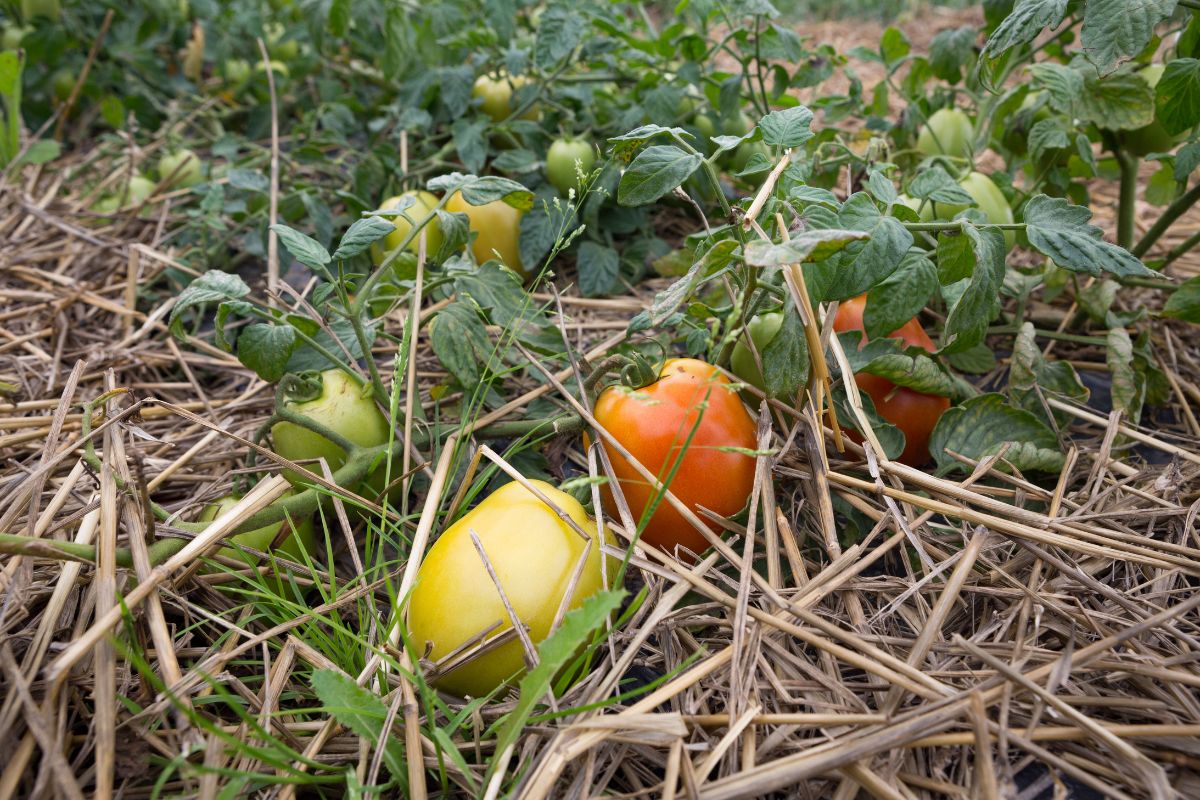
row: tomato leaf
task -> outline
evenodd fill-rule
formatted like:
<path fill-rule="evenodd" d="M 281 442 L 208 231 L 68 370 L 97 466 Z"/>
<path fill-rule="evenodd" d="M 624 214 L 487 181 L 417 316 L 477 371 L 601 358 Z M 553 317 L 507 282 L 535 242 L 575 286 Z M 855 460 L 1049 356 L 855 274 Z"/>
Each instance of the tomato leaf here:
<path fill-rule="evenodd" d="M 331 257 L 327 250 L 318 242 L 310 237 L 281 223 L 276 223 L 269 228 L 276 233 L 280 240 L 296 260 L 318 273 L 323 275 L 327 275 L 326 265 L 330 262 Z"/>
<path fill-rule="evenodd" d="M 805 230 L 788 241 L 778 244 L 763 240 L 757 240 L 747 244 L 745 250 L 745 259 L 747 264 L 758 267 L 775 267 L 804 262 L 823 260 L 835 254 L 851 242 L 867 239 L 869 235 L 861 231 L 834 229 Z"/>
<path fill-rule="evenodd" d="M 586 296 L 597 296 L 612 293 L 617 288 L 620 263 L 619 255 L 613 248 L 590 241 L 585 241 L 580 245 L 577 257 L 577 265 L 580 291 Z"/>
<path fill-rule="evenodd" d="M 619 204 L 627 206 L 636 206 L 651 203 L 674 190 L 699 167 L 703 159 L 699 154 L 688 153 L 672 145 L 657 145 L 646 148 L 634 159 L 620 179 L 617 197 Z"/>
<path fill-rule="evenodd" d="M 349 319 L 342 318 L 330 323 L 327 328 L 323 328 L 312 339 L 328 352 L 341 355 L 348 351 L 350 360 L 362 359 L 362 350 Z M 287 364 L 286 372 L 301 372 L 309 370 L 324 370 L 336 365 L 324 353 L 301 339 L 297 344 Z M 374 341 L 375 333 L 375 324 L 363 323 L 368 343 Z"/>
<path fill-rule="evenodd" d="M 1186 181 L 1188 177 L 1200 164 L 1200 141 L 1187 143 L 1176 152 L 1174 162 L 1174 176 L 1176 180 L 1181 182 Z"/>
<path fill-rule="evenodd" d="M 961 78 L 964 67 L 969 64 L 973 57 L 977 32 L 973 26 L 965 26 L 955 29 L 947 29 L 938 32 L 931 41 L 929 58 L 930 66 L 935 76 L 952 84 L 957 83 Z"/>
<path fill-rule="evenodd" d="M 1125 328 L 1113 328 L 1108 331 L 1106 338 L 1107 342 L 1106 361 L 1111 379 L 1111 399 L 1113 409 L 1123 412 L 1128 420 L 1135 424 L 1139 421 L 1146 391 L 1145 378 L 1134 369 L 1133 344 Z"/>
<path fill-rule="evenodd" d="M 239 300 L 250 293 L 250 287 L 238 276 L 218 270 L 209 270 L 190 283 L 180 294 L 173 306 L 168 320 L 171 332 L 178 338 L 182 339 L 186 335 L 182 323 L 182 313 L 191 308 L 203 306 L 210 303 L 231 300 Z"/>
<path fill-rule="evenodd" d="M 1178 58 L 1168 63 L 1162 76 L 1155 89 L 1156 94 L 1155 99 L 1157 117 L 1166 131 L 1173 135 L 1185 133 L 1200 123 L 1200 59 L 1192 58 Z"/>
<path fill-rule="evenodd" d="M 527 313 L 528 307 L 528 297 L 523 290 L 519 280 L 513 272 L 494 262 L 487 262 L 476 269 L 455 275 L 454 282 L 456 293 L 471 297 L 481 309 L 485 309 L 494 324 L 506 327 Z"/>
<path fill-rule="evenodd" d="M 544 68 L 551 67 L 567 56 L 581 41 L 587 25 L 586 19 L 568 3 L 549 5 L 542 14 L 539 22 L 534 48 L 534 57 L 537 64 Z"/>
<path fill-rule="evenodd" d="M 822 300 L 844 299 L 863 293 L 889 276 L 898 266 L 913 243 L 913 236 L 898 219 L 881 213 L 870 196 L 862 191 L 851 196 L 844 204 L 838 216 L 839 227 L 853 231 L 861 231 L 870 235 L 866 241 L 853 241 L 833 257 L 816 263 L 805 270 L 811 289 Z"/>
<path fill-rule="evenodd" d="M 1000 290 L 1004 279 L 1006 247 L 1002 232 L 993 228 L 981 229 L 969 222 L 963 225 L 964 236 L 969 242 L 976 262 L 969 279 L 965 279 L 965 288 L 950 308 L 942 336 L 942 351 L 948 354 L 969 349 L 984 341 L 989 323 L 1000 310 Z"/>
<path fill-rule="evenodd" d="M 985 44 L 981 56 L 989 58 L 996 58 L 1012 47 L 1030 42 L 1045 29 L 1056 27 L 1062 22 L 1068 4 L 1068 0 L 1020 0 L 1009 14 L 991 35 Z"/>
<path fill-rule="evenodd" d="M 451 133 L 455 148 L 463 164 L 469 171 L 476 172 L 481 171 L 486 162 L 488 147 L 485 134 L 490 122 L 463 117 L 456 120 L 451 126 Z"/>
<path fill-rule="evenodd" d="M 794 303 L 789 303 L 784 312 L 784 318 L 780 329 L 759 354 L 762 360 L 762 373 L 767 393 L 773 397 L 794 398 L 799 388 L 809 380 L 810 360 L 804 326 Z"/>
<path fill-rule="evenodd" d="M 237 354 L 240 361 L 265 381 L 276 382 L 285 374 L 287 365 L 297 340 L 295 329 L 289 325 L 278 325 L 263 323 L 256 323 L 247 327 L 239 334 L 237 342 Z"/>
<path fill-rule="evenodd" d="M 648 309 L 634 316 L 630 321 L 628 330 L 633 333 L 663 324 L 701 285 L 710 280 L 732 261 L 737 245 L 736 241 L 729 239 L 719 242 L 707 251 L 699 260 L 694 263 L 684 276 L 656 294 L 653 301 Z"/>
<path fill-rule="evenodd" d="M 514 748 L 534 710 L 551 689 L 555 676 L 576 657 L 579 651 L 606 623 L 613 613 L 617 610 L 627 593 L 624 589 L 598 592 L 585 599 L 581 605 L 564 616 L 561 625 L 538 645 L 538 663 L 521 678 L 518 686 L 519 696 L 515 706 L 502 722 L 497 733 L 495 752 L 499 754 L 507 752 Z M 489 767 L 482 784 L 486 786 L 490 780 L 494 769 L 507 759 L 494 758 L 489 761 Z"/>
<path fill-rule="evenodd" d="M 1082 91 L 1076 98 L 1075 110 L 1079 117 L 1103 128 L 1115 130 L 1127 130 L 1136 129 L 1153 122 L 1155 94 L 1147 81 L 1139 75 L 1124 71 L 1101 78 L 1084 65 L 1081 69 L 1085 75 Z"/>
<path fill-rule="evenodd" d="M 376 747 L 383 746 L 383 759 L 394 779 L 404 782 L 407 774 L 401 742 L 388 731 L 385 735 L 382 727 L 388 716 L 388 708 L 379 697 L 356 684 L 353 679 L 338 670 L 322 669 L 312 672 L 311 683 L 314 691 L 326 712 L 330 714 L 341 724 Z"/>
<path fill-rule="evenodd" d="M 1156 26 L 1174 12 L 1177 0 L 1138 0 L 1132 3 L 1127 0 L 1088 0 L 1084 8 L 1084 19 L 1081 35 L 1081 43 L 1087 58 L 1103 73 L 1111 72 L 1120 62 L 1136 55 L 1144 49 L 1154 34 Z"/>
<path fill-rule="evenodd" d="M 1194 323 L 1200 323 L 1200 277 L 1194 277 L 1181 284 L 1168 299 L 1162 311 L 1162 316 L 1179 319 Z"/>
<path fill-rule="evenodd" d="M 372 244 L 395 230 L 396 226 L 388 220 L 376 216 L 372 216 L 356 220 L 343 236 L 332 257 L 341 260 L 347 259 L 366 251 Z"/>
<path fill-rule="evenodd" d="M 924 254 L 910 251 L 905 255 L 896 271 L 869 291 L 863 315 L 864 326 L 868 337 L 872 339 L 884 336 L 899 328 L 918 314 L 938 287 L 938 275 L 936 267 Z"/>
<path fill-rule="evenodd" d="M 908 192 L 912 197 L 937 203 L 971 206 L 975 204 L 974 198 L 951 176 L 939 165 L 922 171 L 909 183 Z"/>
<path fill-rule="evenodd" d="M 491 342 L 475 308 L 463 299 L 459 299 L 447 306 L 434 317 L 430 324 L 431 345 L 439 360 L 464 388 L 471 389 L 478 384 L 481 376 L 480 363 L 488 358 L 492 349 Z"/>
<path fill-rule="evenodd" d="M 954 471 L 968 472 L 970 468 L 947 453 L 951 451 L 975 460 L 981 460 L 995 453 L 1008 444 L 1003 460 L 1023 471 L 1055 472 L 1063 467 L 1065 460 L 1055 433 L 1032 412 L 1010 406 L 1002 395 L 991 393 L 977 396 L 947 410 L 938 421 L 931 435 L 929 448 L 942 474 Z"/>
<path fill-rule="evenodd" d="M 886 65 L 892 67 L 898 64 L 911 50 L 910 42 L 903 32 L 895 27 L 889 26 L 884 32 L 880 40 L 879 53 Z"/>
<path fill-rule="evenodd" d="M 1085 207 L 1073 205 L 1063 198 L 1051 198 L 1044 195 L 1037 195 L 1028 201 L 1023 209 L 1029 243 L 1037 250 L 1052 259 L 1059 267 L 1095 275 L 1106 272 L 1122 276 L 1156 275 L 1134 256 L 1119 246 L 1103 241 L 1101 229 L 1087 223 L 1093 214 Z"/>
<path fill-rule="evenodd" d="M 811 129 L 814 114 L 806 106 L 796 106 L 782 111 L 773 111 L 764 116 L 758 126 L 762 133 L 762 139 L 766 144 L 786 148 L 793 148 L 803 144 L 815 135 Z"/>
<path fill-rule="evenodd" d="M 1070 415 L 1049 407 L 1044 401 L 1044 396 L 1058 396 L 1083 402 L 1088 398 L 1089 390 L 1083 385 L 1073 367 L 1066 361 L 1048 361 L 1037 344 L 1033 323 L 1025 322 L 1014 341 L 1008 385 L 1009 395 L 1017 405 L 1046 420 L 1050 411 L 1060 427 L 1069 423 Z"/>

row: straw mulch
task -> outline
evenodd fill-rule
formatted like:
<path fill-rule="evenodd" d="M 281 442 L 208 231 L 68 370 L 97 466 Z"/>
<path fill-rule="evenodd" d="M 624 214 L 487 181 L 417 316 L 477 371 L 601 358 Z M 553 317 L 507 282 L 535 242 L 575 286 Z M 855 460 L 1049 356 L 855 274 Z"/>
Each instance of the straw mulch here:
<path fill-rule="evenodd" d="M 1200 542 L 1196 522 L 1200 506 L 1200 339 L 1185 325 L 1153 323 L 1154 345 L 1173 390 L 1169 408 L 1147 412 L 1145 428 L 1100 409 L 1069 408 L 1068 467 L 1048 484 L 1000 470 L 993 458 L 952 481 L 894 463 L 877 464 L 852 443 L 840 454 L 813 414 L 780 404 L 761 417 L 762 438 L 774 455 L 760 459 L 755 513 L 694 568 L 649 551 L 633 559 L 651 596 L 632 621 L 616 632 L 598 669 L 556 701 L 561 710 L 607 699 L 623 681 L 669 681 L 600 710 L 546 719 L 526 729 L 506 769 L 519 797 L 991 797 L 1085 785 L 1115 797 L 1200 797 Z M 228 756 L 216 736 L 192 725 L 122 657 L 109 631 L 136 642 L 177 704 L 190 704 L 240 736 L 247 730 L 206 700 L 210 675 L 293 746 L 327 765 L 370 770 L 375 756 L 355 734 L 312 712 L 308 673 L 331 664 L 294 632 L 317 614 L 354 616 L 371 599 L 384 627 L 389 600 L 378 583 L 282 625 L 269 626 L 217 590 L 228 575 L 196 574 L 192 563 L 150 569 L 144 544 L 178 532 L 147 529 L 142 493 L 181 513 L 227 490 L 253 431 L 270 410 L 271 388 L 199 338 L 177 344 L 164 330 L 171 299 L 147 286 L 174 261 L 164 239 L 176 221 L 169 202 L 147 219 L 125 217 L 97 227 L 62 190 L 62 171 L 26 170 L 22 184 L 0 194 L 0 379 L 16 385 L 13 401 L 0 405 L 0 532 L 97 545 L 98 564 L 9 554 L 0 566 L 0 796 L 149 796 L 164 763 L 185 754 L 210 770 L 258 771 L 262 764 Z M 567 333 L 582 353 L 609 342 L 658 285 L 638 296 L 601 301 L 564 297 Z M 436 750 L 400 682 L 380 690 L 394 713 L 392 735 L 436 770 Z M 91 435 L 104 466 L 97 475 L 82 462 L 80 403 L 122 387 Z M 1058 341 L 1050 351 L 1103 382 L 1103 352 Z M 328 533 L 341 555 L 321 580 L 345 583 L 355 578 L 349 532 L 335 525 Z M 213 796 L 226 778 L 176 772 L 163 789 L 176 794 Z M 557 388 L 528 376 L 510 380 L 507 397 L 565 401 Z M 457 741 L 477 782 L 495 742 Z M 443 374 L 423 340 L 419 351 L 420 401 Z M 550 448 L 557 466 L 583 462 L 576 439 L 567 436 Z M 850 508 L 875 525 L 859 542 L 843 535 Z M 467 778 L 447 761 L 450 793 L 466 793 Z M 482 709 L 478 731 L 513 706 L 505 702 Z M 1162 299 L 1130 291 L 1117 301 L 1128 308 Z M 133 548 L 132 569 L 113 562 L 117 545 Z M 441 794 L 435 782 L 411 794 Z"/>

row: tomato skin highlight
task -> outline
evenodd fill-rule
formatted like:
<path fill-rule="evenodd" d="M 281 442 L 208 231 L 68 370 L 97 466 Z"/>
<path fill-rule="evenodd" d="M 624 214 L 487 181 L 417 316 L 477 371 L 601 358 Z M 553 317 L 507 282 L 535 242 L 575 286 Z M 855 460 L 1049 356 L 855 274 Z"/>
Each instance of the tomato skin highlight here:
<path fill-rule="evenodd" d="M 717 368 L 700 360 L 683 358 L 666 361 L 656 382 L 637 390 L 611 386 L 601 393 L 595 405 L 595 418 L 638 461 L 664 484 L 678 459 L 678 466 L 667 488 L 691 510 L 701 506 L 723 516 L 734 515 L 746 505 L 754 485 L 755 457 L 721 448 L 756 449 L 755 424 L 731 383 Z M 698 555 L 709 547 L 708 540 L 663 498 L 644 528 L 640 542 L 673 553 L 679 545 Z M 633 466 L 607 444 L 603 443 L 635 522 L 657 494 Z M 615 518 L 617 511 L 611 488 L 605 484 L 603 491 L 607 508 Z M 685 443 L 689 446 L 681 458 L 680 453 Z"/>
<path fill-rule="evenodd" d="M 524 278 L 529 278 L 521 259 L 519 241 L 522 212 L 500 200 L 477 206 L 470 205 L 462 196 L 461 192 L 457 192 L 446 202 L 445 209 L 450 212 L 463 213 L 468 217 L 470 230 L 478 234 L 470 246 L 478 264 L 497 258 Z"/>
<path fill-rule="evenodd" d="M 389 441 L 390 427 L 382 412 L 375 406 L 368 388 L 347 372 L 336 368 L 321 372 L 322 392 L 317 398 L 300 403 L 288 402 L 289 410 L 311 418 L 359 446 L 370 447 L 384 444 Z M 292 461 L 307 461 L 323 457 L 333 472 L 345 464 L 346 454 L 342 448 L 315 432 L 286 421 L 279 421 L 272 426 L 271 435 L 275 452 Z M 386 463 L 381 463 L 366 479 L 368 500 L 378 495 L 386 488 Z M 304 489 L 308 484 L 299 473 L 284 469 L 283 476 L 296 487 Z M 315 474 L 321 475 L 320 465 L 315 463 L 303 465 Z M 393 464 L 391 478 L 395 479 L 401 473 L 398 464 Z"/>
<path fill-rule="evenodd" d="M 427 657 L 436 662 L 496 623 L 501 623 L 487 638 L 500 635 L 513 625 L 470 535 L 475 532 L 518 618 L 530 628 L 529 637 L 535 646 L 548 636 L 559 606 L 571 583 L 574 571 L 588 543 L 544 502 L 518 482 L 504 484 L 444 531 L 431 547 L 419 569 L 408 607 L 408 627 L 414 647 L 423 655 L 428 642 L 432 647 Z M 436 687 L 459 696 L 483 697 L 524 671 L 523 644 L 514 638 L 435 679 Z M 604 565 L 595 523 L 573 497 L 538 479 L 530 482 L 568 516 L 591 538 L 590 550 L 567 610 L 578 608 L 591 595 L 606 588 L 620 563 L 610 556 Z"/>
<path fill-rule="evenodd" d="M 921 393 L 906 387 L 900 387 L 885 378 L 865 373 L 859 373 L 854 376 L 859 389 L 870 396 L 880 417 L 900 429 L 905 434 L 905 449 L 897 460 L 910 466 L 919 466 L 930 459 L 928 447 L 930 435 L 939 418 L 950 406 L 949 398 Z M 834 321 L 834 331 L 841 332 L 855 330 L 864 331 L 863 315 L 867 298 L 865 294 L 840 303 Z M 901 339 L 907 347 L 918 347 L 932 353 L 938 349 L 914 317 L 887 337 Z M 865 334 L 860 341 L 860 349 L 866 342 Z"/>

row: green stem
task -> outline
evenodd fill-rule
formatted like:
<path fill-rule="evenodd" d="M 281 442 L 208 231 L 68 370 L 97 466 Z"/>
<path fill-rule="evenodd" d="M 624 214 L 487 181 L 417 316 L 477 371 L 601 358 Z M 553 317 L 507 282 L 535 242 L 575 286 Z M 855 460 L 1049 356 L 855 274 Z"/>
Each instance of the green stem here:
<path fill-rule="evenodd" d="M 1200 182 L 1197 185 L 1171 203 L 1152 226 L 1131 251 L 1135 256 L 1142 257 L 1169 228 L 1174 222 L 1200 200 Z"/>
<path fill-rule="evenodd" d="M 1200 231 L 1198 231 L 1175 248 L 1174 247 L 1166 257 L 1163 263 L 1164 268 L 1192 249 L 1200 245 Z"/>
<path fill-rule="evenodd" d="M 1079 335 L 1041 329 L 1035 329 L 1035 336 L 1041 338 L 1087 345 L 1104 346 L 1108 343 L 1101 337 Z M 1018 327 L 1011 325 L 990 327 L 987 331 L 989 335 L 1014 335 L 1019 333 Z"/>
<path fill-rule="evenodd" d="M 1133 246 L 1134 225 L 1137 191 L 1139 157 L 1130 153 L 1115 142 L 1115 137 L 1106 136 L 1120 168 L 1120 186 L 1117 227 L 1117 244 L 1128 250 Z"/>

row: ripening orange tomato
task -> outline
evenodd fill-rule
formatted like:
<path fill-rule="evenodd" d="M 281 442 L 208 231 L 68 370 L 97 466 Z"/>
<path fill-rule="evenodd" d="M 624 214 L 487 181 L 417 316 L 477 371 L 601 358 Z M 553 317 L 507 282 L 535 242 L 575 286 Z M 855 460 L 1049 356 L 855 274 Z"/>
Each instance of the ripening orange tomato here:
<path fill-rule="evenodd" d="M 666 360 L 655 383 L 636 390 L 614 385 L 601 392 L 595 407 L 595 418 L 640 463 L 663 483 L 669 483 L 669 490 L 693 511 L 700 505 L 724 517 L 737 513 L 747 504 L 754 483 L 755 457 L 732 449 L 753 450 L 756 446 L 756 426 L 734 387 L 717 368 L 700 360 L 684 358 Z M 679 545 L 698 555 L 709 547 L 707 539 L 663 498 L 645 526 L 640 541 L 673 553 Z M 605 442 L 605 448 L 634 519 L 639 520 L 657 492 L 631 465 Z M 605 501 L 611 513 L 617 513 L 610 487 L 604 486 Z"/>
<path fill-rule="evenodd" d="M 859 389 L 870 396 L 879 415 L 885 420 L 900 429 L 905 434 L 905 448 L 898 461 L 915 467 L 929 460 L 928 444 L 931 432 L 940 416 L 949 408 L 950 402 L 946 397 L 921 393 L 905 387 L 901 387 L 882 377 L 864 373 L 855 374 L 855 381 Z M 853 330 L 864 331 L 863 317 L 867 296 L 864 294 L 840 303 L 834 321 L 834 331 L 841 332 Z M 914 317 L 889 335 L 889 338 L 899 338 L 908 346 L 920 347 L 928 352 L 935 352 L 937 347 Z M 866 343 L 865 335 L 860 341 L 860 347 Z"/>

